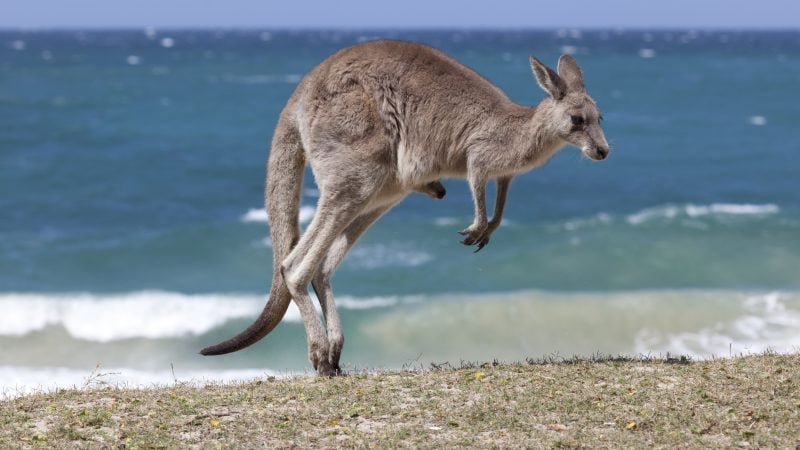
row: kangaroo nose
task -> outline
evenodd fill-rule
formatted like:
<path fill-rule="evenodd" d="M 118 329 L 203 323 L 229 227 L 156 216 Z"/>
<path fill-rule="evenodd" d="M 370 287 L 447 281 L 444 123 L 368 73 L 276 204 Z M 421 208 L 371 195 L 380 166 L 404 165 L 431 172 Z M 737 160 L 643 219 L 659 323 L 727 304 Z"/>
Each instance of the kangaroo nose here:
<path fill-rule="evenodd" d="M 596 151 L 598 156 L 600 160 L 604 159 L 608 156 L 609 152 L 609 148 L 605 147 L 597 147 Z"/>

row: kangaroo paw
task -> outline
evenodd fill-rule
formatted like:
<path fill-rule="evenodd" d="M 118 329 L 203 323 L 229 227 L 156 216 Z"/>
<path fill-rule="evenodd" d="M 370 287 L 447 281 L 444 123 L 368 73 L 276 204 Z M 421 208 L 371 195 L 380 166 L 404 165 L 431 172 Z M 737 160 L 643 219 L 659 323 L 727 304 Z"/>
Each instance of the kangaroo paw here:
<path fill-rule="evenodd" d="M 490 236 L 488 233 L 482 237 L 477 243 L 477 247 L 474 253 L 476 253 L 483 249 L 489 242 L 490 240 Z"/>
<path fill-rule="evenodd" d="M 327 361 L 320 361 L 317 368 L 317 372 L 319 376 L 330 378 L 341 374 L 341 368 L 331 366 Z"/>
<path fill-rule="evenodd" d="M 478 243 L 483 239 L 486 234 L 486 228 L 480 229 L 475 228 L 473 225 L 463 230 L 459 231 L 459 234 L 466 237 L 460 242 L 463 244 L 469 246 L 474 245 Z"/>

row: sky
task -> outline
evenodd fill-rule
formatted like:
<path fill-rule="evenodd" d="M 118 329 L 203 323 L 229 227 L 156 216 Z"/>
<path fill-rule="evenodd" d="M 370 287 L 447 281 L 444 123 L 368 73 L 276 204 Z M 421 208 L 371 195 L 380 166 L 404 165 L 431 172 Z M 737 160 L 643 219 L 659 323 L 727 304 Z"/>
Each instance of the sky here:
<path fill-rule="evenodd" d="M 148 26 L 183 28 L 219 27 L 274 28 L 554 28 L 564 27 L 596 28 L 800 28 L 800 0 L 561 0 L 401 0 L 394 2 L 374 0 L 281 1 L 265 0 L 31 0 L 1 0 L 0 28 L 131 28 Z"/>

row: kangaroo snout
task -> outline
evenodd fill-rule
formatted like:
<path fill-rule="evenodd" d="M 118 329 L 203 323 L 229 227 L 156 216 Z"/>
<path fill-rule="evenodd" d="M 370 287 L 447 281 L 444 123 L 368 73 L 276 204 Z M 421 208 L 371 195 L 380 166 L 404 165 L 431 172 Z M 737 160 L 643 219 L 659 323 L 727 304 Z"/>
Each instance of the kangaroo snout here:
<path fill-rule="evenodd" d="M 595 146 L 593 147 L 583 147 L 582 151 L 584 155 L 593 160 L 598 161 L 603 160 L 607 158 L 610 151 L 609 147 L 601 146 Z"/>

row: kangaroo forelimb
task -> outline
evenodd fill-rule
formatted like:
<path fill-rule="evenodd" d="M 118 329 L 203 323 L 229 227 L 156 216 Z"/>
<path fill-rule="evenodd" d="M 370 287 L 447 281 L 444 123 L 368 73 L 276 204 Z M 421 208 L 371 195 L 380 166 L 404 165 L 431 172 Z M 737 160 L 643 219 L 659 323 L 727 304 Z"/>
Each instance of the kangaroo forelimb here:
<path fill-rule="evenodd" d="M 502 218 L 506 201 L 509 186 L 512 177 L 500 177 L 496 179 L 496 198 L 493 216 L 488 222 L 482 234 L 475 240 L 468 244 L 469 237 L 461 242 L 466 245 L 476 245 L 475 254 L 489 243 L 491 234 L 499 227 L 502 222 Z M 459 233 L 467 235 L 469 227 Z M 485 212 L 485 200 L 481 199 L 484 203 L 483 209 Z M 476 198 L 476 205 L 478 200 Z"/>

